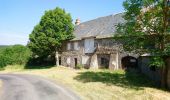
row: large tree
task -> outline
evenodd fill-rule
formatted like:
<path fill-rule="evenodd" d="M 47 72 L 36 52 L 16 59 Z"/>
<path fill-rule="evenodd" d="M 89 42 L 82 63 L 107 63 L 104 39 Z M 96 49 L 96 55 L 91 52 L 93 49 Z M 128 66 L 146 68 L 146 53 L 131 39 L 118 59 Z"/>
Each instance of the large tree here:
<path fill-rule="evenodd" d="M 56 52 L 58 52 L 61 50 L 61 46 L 64 41 L 68 40 L 73 38 L 73 33 L 72 35 L 73 29 L 74 27 L 72 23 L 72 19 L 69 13 L 66 13 L 65 10 L 61 9 L 57 7 L 53 10 L 46 11 L 44 15 L 42 17 L 39 23 L 34 28 L 32 32 L 29 36 L 29 40 L 28 46 L 36 56 L 40 57 L 45 58 L 50 55 L 53 57 L 55 57 Z"/>
<path fill-rule="evenodd" d="M 117 33 L 119 34 L 116 34 L 114 39 L 122 41 L 124 49 L 125 50 L 138 53 L 139 54 L 149 53 L 151 54 L 153 58 L 152 65 L 154 65 L 160 68 L 162 73 L 161 76 L 161 84 L 164 88 L 165 87 L 167 82 L 167 67 L 165 63 L 165 57 L 170 55 L 170 5 L 170 1 L 168 0 L 125 0 L 123 4 L 125 11 L 123 18 L 125 19 L 125 22 L 117 25 Z"/>

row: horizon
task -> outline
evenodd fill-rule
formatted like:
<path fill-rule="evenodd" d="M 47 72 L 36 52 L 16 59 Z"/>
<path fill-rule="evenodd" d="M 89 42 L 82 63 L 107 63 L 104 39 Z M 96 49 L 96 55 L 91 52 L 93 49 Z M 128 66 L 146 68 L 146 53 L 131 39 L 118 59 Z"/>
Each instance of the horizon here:
<path fill-rule="evenodd" d="M 3 0 L 1 1 L 0 2 L 0 13 L 2 14 L 0 17 L 0 45 L 11 45 L 20 44 L 25 45 L 27 44 L 29 35 L 32 31 L 35 25 L 38 24 L 44 12 L 59 7 L 63 9 L 68 13 L 70 13 L 73 20 L 73 25 L 75 21 L 75 19 L 79 18 L 81 22 L 81 23 L 105 16 L 113 15 L 119 13 L 124 12 L 124 8 L 123 8 L 122 4 L 124 0 L 114 1 L 110 0 L 106 1 L 100 0 L 92 0 L 94 1 L 86 0 L 87 1 L 79 0 L 72 1 L 60 0 L 50 0 L 52 1 L 44 0 L 31 0 L 27 1 L 17 0 L 11 0 L 10 2 Z"/>

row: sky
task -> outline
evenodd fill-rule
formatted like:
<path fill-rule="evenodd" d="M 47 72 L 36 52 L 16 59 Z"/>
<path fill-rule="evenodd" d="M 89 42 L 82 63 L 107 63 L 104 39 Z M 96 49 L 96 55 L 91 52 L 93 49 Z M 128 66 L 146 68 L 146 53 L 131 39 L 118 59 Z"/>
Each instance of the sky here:
<path fill-rule="evenodd" d="M 39 23 L 41 17 L 44 13 L 44 11 L 47 11 L 54 8 L 59 7 L 63 9 L 65 9 L 66 12 L 71 14 L 74 24 L 75 19 L 79 18 L 82 22 L 83 22 L 94 19 L 100 17 L 106 16 L 119 13 L 124 11 L 122 4 L 124 0 L 0 0 L 0 45 L 8 45 L 21 44 L 25 45 L 27 44 L 29 35 L 32 31 L 35 25 Z"/>

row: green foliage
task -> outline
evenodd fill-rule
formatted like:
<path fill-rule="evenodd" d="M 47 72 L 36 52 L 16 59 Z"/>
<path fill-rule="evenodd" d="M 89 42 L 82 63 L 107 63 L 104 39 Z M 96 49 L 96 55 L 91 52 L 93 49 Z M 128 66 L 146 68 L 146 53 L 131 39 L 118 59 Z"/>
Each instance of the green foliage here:
<path fill-rule="evenodd" d="M 152 56 L 151 58 L 150 67 L 155 66 L 158 68 L 165 65 L 164 59 L 159 56 Z"/>
<path fill-rule="evenodd" d="M 29 36 L 30 43 L 29 41 L 28 46 L 31 49 L 34 54 L 34 55 L 38 55 L 40 57 L 46 57 L 50 55 L 54 55 L 56 51 L 60 51 L 62 43 L 66 40 L 72 39 L 73 37 L 73 36 L 72 32 L 74 27 L 72 23 L 72 19 L 70 15 L 71 14 L 66 13 L 65 10 L 61 9 L 57 7 L 56 9 L 47 11 L 45 13 L 42 17 L 38 25 L 35 26 L 33 31 L 32 32 Z"/>
<path fill-rule="evenodd" d="M 7 48 L 12 46 L 10 46 L 4 45 L 0 45 L 0 54 Z"/>
<path fill-rule="evenodd" d="M 18 64 L 22 65 L 20 64 L 26 64 L 31 55 L 31 51 L 26 47 L 21 45 L 15 45 L 11 47 L 9 47 L 7 48 L 3 50 L 3 51 L 0 55 L 0 67 L 4 67 L 8 65 L 13 65 Z"/>
<path fill-rule="evenodd" d="M 126 12 L 124 14 L 123 18 L 125 19 L 125 23 L 120 23 L 117 27 L 117 33 L 113 39 L 121 41 L 123 44 L 124 50 L 137 53 L 139 54 L 148 53 L 157 57 L 158 60 L 155 59 L 156 63 L 152 63 L 157 65 L 155 66 L 162 65 L 163 64 L 161 58 L 162 60 L 164 56 L 166 56 L 170 54 L 170 43 L 169 45 L 170 37 L 170 32 L 168 31 L 169 27 L 168 22 L 170 14 L 170 8 L 167 3 L 167 0 L 126 0 L 123 4 L 124 7 Z"/>

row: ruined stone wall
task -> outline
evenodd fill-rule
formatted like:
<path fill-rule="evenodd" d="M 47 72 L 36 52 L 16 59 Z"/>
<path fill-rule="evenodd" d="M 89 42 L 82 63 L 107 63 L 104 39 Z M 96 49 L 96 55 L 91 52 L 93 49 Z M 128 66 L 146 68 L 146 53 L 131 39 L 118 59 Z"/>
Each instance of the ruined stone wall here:
<path fill-rule="evenodd" d="M 160 83 L 161 78 L 160 71 L 159 69 L 155 68 L 153 68 L 149 66 L 151 58 L 150 56 L 142 56 L 138 58 L 138 65 L 142 73 L 143 73 L 149 77 L 149 78 L 153 80 L 159 85 Z"/>
<path fill-rule="evenodd" d="M 94 52 L 98 55 L 97 59 L 98 57 L 98 64 L 99 66 L 97 67 L 101 68 L 105 67 L 101 64 L 102 62 L 101 63 L 102 58 L 109 60 L 107 61 L 110 61 L 105 64 L 109 66 L 105 66 L 110 69 L 114 69 L 113 70 L 121 68 L 120 65 L 120 59 L 119 61 L 120 57 L 119 53 L 120 51 L 120 44 L 116 42 L 114 42 L 112 38 L 106 38 L 102 39 L 96 39 L 95 44 L 95 45 L 97 48 L 96 47 L 96 52 Z"/>
<path fill-rule="evenodd" d="M 120 44 L 118 42 L 114 42 L 112 38 L 105 38 L 101 39 L 95 39 L 95 43 L 94 43 L 96 48 L 97 46 L 101 47 L 109 47 L 117 50 L 118 49 L 119 49 Z"/>
<path fill-rule="evenodd" d="M 112 38 L 105 38 L 101 39 L 95 39 L 94 42 L 95 49 L 94 53 L 86 54 L 84 52 L 84 39 L 79 41 L 73 41 L 65 42 L 65 45 L 62 46 L 62 50 L 63 50 L 61 54 L 61 62 L 63 66 L 68 66 L 75 67 L 75 59 L 77 59 L 77 63 L 82 65 L 87 68 L 93 66 L 91 65 L 96 65 L 92 67 L 98 68 L 98 67 L 100 68 L 102 67 L 101 62 L 101 58 L 105 58 L 109 60 L 109 66 L 107 66 L 111 69 L 116 69 L 121 68 L 121 58 L 125 56 L 125 53 L 121 51 L 122 47 L 119 43 L 113 41 Z M 77 42 L 78 42 L 79 50 L 75 50 L 74 47 L 74 43 Z M 70 43 L 70 50 L 67 50 L 67 43 Z M 96 62 L 95 64 L 93 63 L 94 61 Z"/>
<path fill-rule="evenodd" d="M 77 64 L 81 64 L 82 60 L 81 57 L 82 59 L 81 55 L 82 57 L 83 49 L 83 41 L 71 41 L 67 42 L 66 41 L 65 45 L 62 46 L 62 50 L 63 48 L 61 55 L 60 53 L 61 59 L 61 65 L 74 68 L 76 64 L 75 63 L 76 58 L 77 60 Z M 78 48 L 79 49 L 75 50 L 74 45 L 75 42 L 78 43 Z M 71 47 L 68 51 L 67 44 L 69 43 L 70 43 L 70 47 Z"/>

